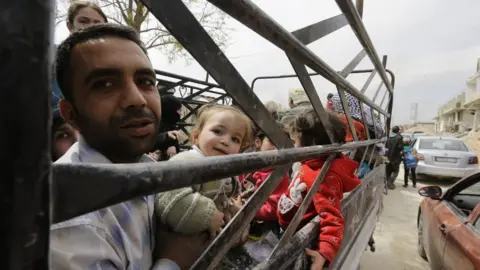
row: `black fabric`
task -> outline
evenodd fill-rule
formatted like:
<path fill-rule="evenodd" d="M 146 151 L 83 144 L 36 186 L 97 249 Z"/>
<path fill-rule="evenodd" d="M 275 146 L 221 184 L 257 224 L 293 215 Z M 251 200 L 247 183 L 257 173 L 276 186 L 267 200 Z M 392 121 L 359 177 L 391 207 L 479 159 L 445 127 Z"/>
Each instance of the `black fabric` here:
<path fill-rule="evenodd" d="M 411 172 L 412 179 L 412 183 L 415 187 L 416 185 L 416 168 L 411 168 L 409 169 L 404 166 L 404 185 L 407 186 L 408 184 L 408 179 Z"/>
<path fill-rule="evenodd" d="M 160 128 L 159 133 L 174 130 L 177 124 L 181 117 L 177 110 L 180 110 L 182 105 L 181 101 L 176 97 L 172 95 L 165 95 L 161 97 L 162 108 L 162 112 L 160 124 Z"/>
<path fill-rule="evenodd" d="M 168 154 L 167 156 L 166 151 L 169 147 L 173 146 L 176 148 L 176 152 L 179 153 L 180 152 L 180 148 L 178 140 L 170 138 L 168 135 L 168 131 L 179 130 L 177 124 L 181 117 L 178 112 L 181 108 L 182 104 L 180 100 L 176 97 L 170 94 L 161 96 L 162 112 L 161 119 L 159 127 L 159 133 L 155 137 L 155 141 L 154 146 L 151 152 L 158 150 L 162 151 L 161 160 L 168 160 Z"/>
<path fill-rule="evenodd" d="M 386 166 L 386 176 L 388 184 L 391 187 L 389 188 L 394 188 L 394 183 L 396 179 L 397 175 L 398 177 L 400 163 L 388 163 Z"/>
<path fill-rule="evenodd" d="M 397 134 L 395 136 L 387 138 L 386 147 L 388 149 L 387 156 L 388 160 L 389 158 L 389 162 L 395 164 L 393 165 L 400 164 L 402 160 L 403 142 L 403 138 L 401 135 Z"/>
<path fill-rule="evenodd" d="M 162 132 L 164 133 L 160 133 L 155 136 L 155 141 L 154 148 L 151 152 L 155 151 L 156 150 L 160 150 L 162 153 L 162 160 L 164 160 L 168 159 L 167 155 L 165 153 L 169 147 L 174 146 L 175 146 L 177 153 L 181 152 L 180 151 L 178 140 L 170 138 L 168 135 L 168 132 Z"/>

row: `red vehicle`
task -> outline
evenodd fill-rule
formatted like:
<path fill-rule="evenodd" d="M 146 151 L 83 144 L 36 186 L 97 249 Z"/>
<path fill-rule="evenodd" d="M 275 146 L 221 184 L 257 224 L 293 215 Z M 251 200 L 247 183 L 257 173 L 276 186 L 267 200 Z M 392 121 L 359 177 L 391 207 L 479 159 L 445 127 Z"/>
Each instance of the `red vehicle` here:
<path fill-rule="evenodd" d="M 424 187 L 419 190 L 420 195 L 426 197 L 420 204 L 418 214 L 418 244 L 417 246 L 419 255 L 428 260 L 432 270 L 443 269 L 454 269 L 469 270 L 480 269 L 480 173 L 476 173 L 462 179 L 454 185 L 442 195 L 442 189 L 437 186 L 430 186 Z"/>

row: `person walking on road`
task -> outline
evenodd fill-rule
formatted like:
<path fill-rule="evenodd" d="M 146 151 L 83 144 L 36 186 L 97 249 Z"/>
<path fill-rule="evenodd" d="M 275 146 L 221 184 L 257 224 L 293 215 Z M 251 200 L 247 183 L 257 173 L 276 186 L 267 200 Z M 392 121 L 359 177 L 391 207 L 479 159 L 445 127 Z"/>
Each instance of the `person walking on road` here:
<path fill-rule="evenodd" d="M 408 187 L 408 179 L 411 172 L 412 183 L 414 188 L 416 188 L 416 172 L 417 160 L 415 150 L 412 148 L 411 141 L 409 138 L 408 142 L 405 143 L 403 147 L 403 151 L 404 177 L 404 183 L 403 187 Z"/>
<path fill-rule="evenodd" d="M 395 180 L 398 175 L 399 171 L 399 167 L 402 162 L 403 148 L 403 137 L 399 134 L 400 129 L 397 125 L 392 128 L 392 132 L 387 140 L 386 145 L 387 150 L 388 148 L 387 157 L 389 162 L 386 166 L 387 188 L 391 189 L 395 189 L 395 183 L 394 185 Z"/>

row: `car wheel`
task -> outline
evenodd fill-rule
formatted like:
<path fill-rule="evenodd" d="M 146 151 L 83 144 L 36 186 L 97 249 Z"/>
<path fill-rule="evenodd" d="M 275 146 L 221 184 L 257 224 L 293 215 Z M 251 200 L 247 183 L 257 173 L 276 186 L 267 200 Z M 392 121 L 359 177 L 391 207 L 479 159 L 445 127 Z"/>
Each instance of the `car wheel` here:
<path fill-rule="evenodd" d="M 423 223 L 421 215 L 419 212 L 418 234 L 417 249 L 418 253 L 423 259 L 427 260 L 427 258 L 424 244 L 423 239 Z"/>

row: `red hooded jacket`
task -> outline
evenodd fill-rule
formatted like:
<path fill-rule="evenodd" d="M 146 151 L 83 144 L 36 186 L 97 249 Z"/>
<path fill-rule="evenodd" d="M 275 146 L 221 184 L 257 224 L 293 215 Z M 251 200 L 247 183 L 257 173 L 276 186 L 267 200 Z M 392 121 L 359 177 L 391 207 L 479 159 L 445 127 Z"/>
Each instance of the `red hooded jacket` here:
<path fill-rule="evenodd" d="M 264 221 L 277 221 L 277 208 L 278 202 L 281 196 L 287 191 L 289 184 L 289 177 L 287 173 L 276 188 L 256 214 L 255 220 Z M 273 170 L 274 169 L 266 169 L 264 170 L 258 171 L 252 174 L 244 175 L 240 176 L 239 180 L 242 184 L 243 188 L 245 188 L 245 179 L 252 181 L 256 190 L 260 187 Z"/>
<path fill-rule="evenodd" d="M 320 234 L 318 238 L 318 244 L 317 251 L 330 262 L 331 262 L 342 244 L 344 228 L 344 221 L 340 204 L 344 192 L 348 192 L 354 189 L 360 182 L 354 173 L 359 164 L 343 155 L 333 161 L 327 174 L 319 189 L 315 195 L 312 203 L 308 208 L 299 227 L 300 228 L 312 219 L 317 213 L 320 217 Z M 323 157 L 302 162 L 299 172 L 295 175 L 286 192 L 281 197 L 279 201 L 277 213 L 280 225 L 284 228 L 288 226 L 319 173 L 325 161 Z"/>

